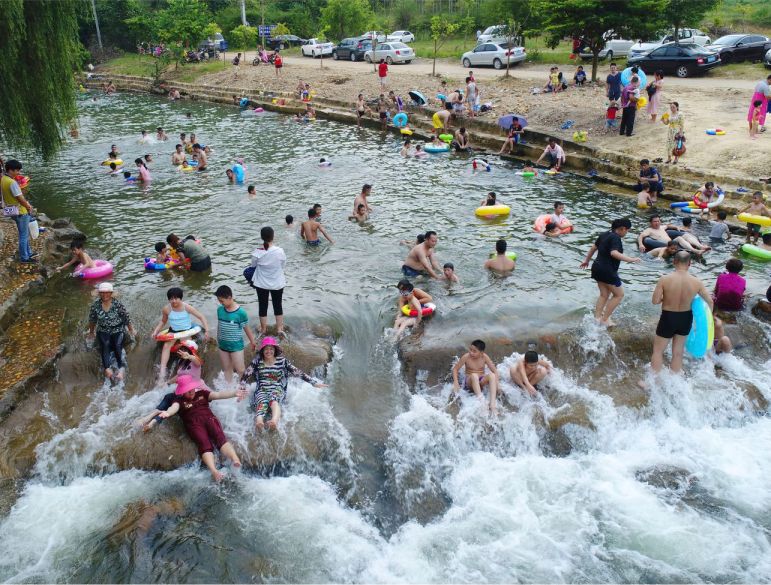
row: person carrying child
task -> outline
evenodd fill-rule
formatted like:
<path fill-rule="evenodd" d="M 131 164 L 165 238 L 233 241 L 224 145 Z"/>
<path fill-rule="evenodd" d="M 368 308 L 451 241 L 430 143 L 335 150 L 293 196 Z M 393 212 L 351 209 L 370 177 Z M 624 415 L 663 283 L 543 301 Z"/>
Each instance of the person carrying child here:
<path fill-rule="evenodd" d="M 317 388 L 325 388 L 327 385 L 303 372 L 291 364 L 284 355 L 276 340 L 271 337 L 264 337 L 259 351 L 241 377 L 239 391 L 243 391 L 247 383 L 255 382 L 256 386 L 249 405 L 255 412 L 255 426 L 258 431 L 265 430 L 265 416 L 271 417 L 267 424 L 270 430 L 277 430 L 281 415 L 281 406 L 286 398 L 289 376 L 299 377 Z"/>
<path fill-rule="evenodd" d="M 252 331 L 248 326 L 248 316 L 246 312 L 233 298 L 233 293 L 230 287 L 223 285 L 216 290 L 215 295 L 220 305 L 217 309 L 218 328 L 217 333 L 217 339 L 220 358 L 226 383 L 231 384 L 234 369 L 240 379 L 245 370 L 243 333 L 249 340 L 252 351 L 256 351 L 256 340 Z"/>
<path fill-rule="evenodd" d="M 551 372 L 552 368 L 551 364 L 547 361 L 540 359 L 538 353 L 532 350 L 526 351 L 523 357 L 518 359 L 514 365 L 510 367 L 510 375 L 512 382 L 527 392 L 532 397 L 536 397 L 538 389 L 537 385 Z"/>
<path fill-rule="evenodd" d="M 471 342 L 467 352 L 456 362 L 452 369 L 453 383 L 453 392 L 457 395 L 461 387 L 468 391 L 472 391 L 479 399 L 483 400 L 482 389 L 487 385 L 489 394 L 489 412 L 494 415 L 498 412 L 496 400 L 498 385 L 497 367 L 485 352 L 486 344 L 478 339 Z M 464 374 L 459 381 L 461 367 L 464 368 Z"/>

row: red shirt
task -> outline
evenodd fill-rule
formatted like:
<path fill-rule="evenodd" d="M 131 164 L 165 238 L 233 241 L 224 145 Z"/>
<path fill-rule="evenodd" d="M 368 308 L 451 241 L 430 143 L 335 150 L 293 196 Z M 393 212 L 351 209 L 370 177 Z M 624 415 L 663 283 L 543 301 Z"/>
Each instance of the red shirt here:
<path fill-rule="evenodd" d="M 176 396 L 175 401 L 179 403 L 179 415 L 185 423 L 191 422 L 200 416 L 208 417 L 213 415 L 209 405 L 209 390 L 201 389 L 197 389 L 191 400 L 186 400 L 184 396 Z"/>
<path fill-rule="evenodd" d="M 614 106 L 612 106 L 607 109 L 607 114 L 606 118 L 609 120 L 615 120 L 617 115 L 618 107 Z"/>
<path fill-rule="evenodd" d="M 378 66 L 378 73 L 380 78 L 385 77 L 387 76 L 388 66 L 386 63 L 380 63 Z"/>
<path fill-rule="evenodd" d="M 282 66 L 282 59 L 281 57 L 277 55 L 274 61 L 274 64 L 276 68 L 281 68 Z"/>

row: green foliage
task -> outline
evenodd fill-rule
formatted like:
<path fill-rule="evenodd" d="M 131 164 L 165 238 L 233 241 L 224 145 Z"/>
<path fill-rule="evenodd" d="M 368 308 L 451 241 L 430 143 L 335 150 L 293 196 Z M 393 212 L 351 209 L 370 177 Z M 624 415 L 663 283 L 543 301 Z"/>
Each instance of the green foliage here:
<path fill-rule="evenodd" d="M 766 0 L 723 0 L 706 15 L 705 20 L 710 26 L 717 28 L 724 28 L 735 32 L 746 31 L 760 32 L 766 34 L 771 34 L 771 3 Z"/>
<path fill-rule="evenodd" d="M 141 15 L 142 9 L 139 0 L 95 0 L 96 7 L 103 44 L 105 48 L 112 47 L 128 50 L 134 50 L 139 42 L 149 40 L 146 35 L 146 31 L 137 27 L 132 28 L 126 26 L 125 21 Z M 96 44 L 96 30 L 90 2 L 79 2 L 80 7 L 79 13 L 80 39 L 87 46 L 92 46 Z"/>
<path fill-rule="evenodd" d="M 563 37 L 579 37 L 594 54 L 591 79 L 596 80 L 599 53 L 605 45 L 605 32 L 613 31 L 627 38 L 646 38 L 662 26 L 662 15 L 668 0 L 531 0 L 533 13 L 541 15 L 542 23 L 538 26 L 529 26 L 530 33 L 537 34 L 542 31 L 546 34 L 549 45 L 556 46 Z"/>
<path fill-rule="evenodd" d="M 48 159 L 60 148 L 66 127 L 77 119 L 73 79 L 73 74 L 78 56 L 78 39 L 77 0 L 59 0 L 55 2 L 26 2 L 22 0 L 3 0 L 0 22 L 0 80 L 3 90 L 0 94 L 0 141 L 11 148 L 34 148 Z"/>
<path fill-rule="evenodd" d="M 215 23 L 206 3 L 201 0 L 167 0 L 167 7 L 154 14 L 150 14 L 144 17 L 144 22 L 154 34 L 152 39 L 167 43 L 180 43 L 185 47 L 196 47 L 199 42 L 219 31 L 219 26 Z"/>
<path fill-rule="evenodd" d="M 291 34 L 291 30 L 285 23 L 279 22 L 273 31 L 273 35 L 276 36 L 283 35 L 287 35 Z"/>
<path fill-rule="evenodd" d="M 418 12 L 417 2 L 414 0 L 400 0 L 396 5 L 394 10 L 392 13 L 394 28 L 404 30 L 408 30 L 414 27 L 415 17 Z"/>
<path fill-rule="evenodd" d="M 433 16 L 431 20 L 430 36 L 434 44 L 432 75 L 436 76 L 436 63 L 437 53 L 439 49 L 449 37 L 453 35 L 460 28 L 459 24 L 451 22 L 446 17 L 440 16 Z"/>
<path fill-rule="evenodd" d="M 258 34 L 258 29 L 254 27 L 250 26 L 239 25 L 230 31 L 228 38 L 229 40 L 230 47 L 236 49 L 247 49 L 255 46 Z"/>
<path fill-rule="evenodd" d="M 704 15 L 718 4 L 719 0 L 667 0 L 663 15 L 665 23 L 674 27 L 675 37 L 677 39 L 677 31 L 684 26 L 697 26 L 700 22 Z"/>
<path fill-rule="evenodd" d="M 328 32 L 330 37 L 336 40 L 360 34 L 370 26 L 374 20 L 374 15 L 367 0 L 328 0 L 327 5 L 321 10 L 321 24 Z"/>

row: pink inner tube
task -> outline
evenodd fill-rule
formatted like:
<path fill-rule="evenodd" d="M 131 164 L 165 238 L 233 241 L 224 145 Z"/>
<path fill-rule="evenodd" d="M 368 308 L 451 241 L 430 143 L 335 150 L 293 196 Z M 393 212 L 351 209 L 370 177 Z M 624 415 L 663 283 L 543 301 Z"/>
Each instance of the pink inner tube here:
<path fill-rule="evenodd" d="M 103 260 L 94 260 L 95 266 L 94 268 L 82 269 L 82 265 L 78 264 L 73 273 L 74 277 L 86 279 L 94 279 L 103 277 L 109 275 L 113 272 L 113 266 L 110 262 Z"/>

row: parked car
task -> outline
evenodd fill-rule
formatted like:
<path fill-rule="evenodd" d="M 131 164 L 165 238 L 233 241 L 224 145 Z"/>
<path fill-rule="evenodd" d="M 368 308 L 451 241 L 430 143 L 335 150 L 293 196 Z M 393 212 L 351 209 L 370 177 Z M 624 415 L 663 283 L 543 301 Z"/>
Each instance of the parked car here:
<path fill-rule="evenodd" d="M 301 51 L 302 55 L 314 58 L 332 54 L 335 45 L 329 41 L 325 43 L 315 39 L 309 39 L 306 43 L 301 46 Z"/>
<path fill-rule="evenodd" d="M 462 64 L 464 68 L 469 68 L 473 66 L 492 66 L 496 69 L 503 69 L 506 65 L 506 60 L 511 65 L 515 65 L 525 60 L 526 56 L 525 48 L 504 43 L 484 43 L 476 46 L 474 49 L 463 54 L 461 58 Z"/>
<path fill-rule="evenodd" d="M 687 45 L 693 44 L 701 46 L 708 45 L 711 41 L 709 36 L 697 29 L 682 28 L 678 30 L 678 42 Z M 629 51 L 630 56 L 640 55 L 674 41 L 674 31 L 663 35 L 659 40 L 646 42 L 640 41 L 632 46 Z"/>
<path fill-rule="evenodd" d="M 711 44 L 704 47 L 719 54 L 723 64 L 731 62 L 738 62 L 746 60 L 754 61 L 758 61 L 762 60 L 766 51 L 771 47 L 771 43 L 768 38 L 762 35 L 754 34 L 732 34 L 721 37 Z"/>
<path fill-rule="evenodd" d="M 409 63 L 416 58 L 416 54 L 410 47 L 403 43 L 397 42 L 390 42 L 388 43 L 379 43 L 375 48 L 377 55 L 373 57 L 373 50 L 371 49 L 365 52 L 364 58 L 369 63 L 375 60 L 385 59 L 386 63 L 390 64 L 397 63 Z"/>
<path fill-rule="evenodd" d="M 198 49 L 201 50 L 206 51 L 211 55 L 212 51 L 225 52 L 228 48 L 228 44 L 221 33 L 216 33 L 213 36 L 199 43 Z"/>
<path fill-rule="evenodd" d="M 630 57 L 627 61 L 628 66 L 637 66 L 647 73 L 652 73 L 659 69 L 667 73 L 671 73 L 683 78 L 704 72 L 721 64 L 721 60 L 719 55 L 696 45 L 685 45 L 677 43 L 670 43 L 642 55 Z"/>
<path fill-rule="evenodd" d="M 381 31 L 367 31 L 361 35 L 361 38 L 371 40 L 375 39 L 379 42 L 386 42 L 387 36 Z"/>
<path fill-rule="evenodd" d="M 300 46 L 307 42 L 307 39 L 303 39 L 295 35 L 279 35 L 266 40 L 267 47 L 273 50 L 296 46 Z"/>
<path fill-rule="evenodd" d="M 618 57 L 625 57 L 629 54 L 630 48 L 634 45 L 634 41 L 617 38 L 608 38 L 603 48 L 599 54 L 599 58 L 611 60 Z M 582 60 L 589 60 L 593 59 L 593 55 L 590 49 L 586 47 L 581 50 L 579 55 Z"/>
<path fill-rule="evenodd" d="M 414 42 L 415 38 L 412 32 L 402 30 L 392 32 L 390 35 L 387 35 L 386 41 L 395 41 L 405 43 Z"/>
<path fill-rule="evenodd" d="M 353 61 L 363 60 L 366 52 L 372 48 L 372 43 L 370 40 L 356 37 L 343 39 L 332 51 L 332 55 L 334 60 L 343 59 L 349 59 Z"/>
<path fill-rule="evenodd" d="M 487 27 L 477 39 L 477 44 L 491 43 L 498 44 L 505 43 L 509 40 L 505 35 L 507 28 L 505 25 L 492 25 L 494 26 Z"/>
<path fill-rule="evenodd" d="M 764 59 L 764 63 L 765 67 L 771 69 L 771 49 L 769 49 L 766 53 Z"/>

